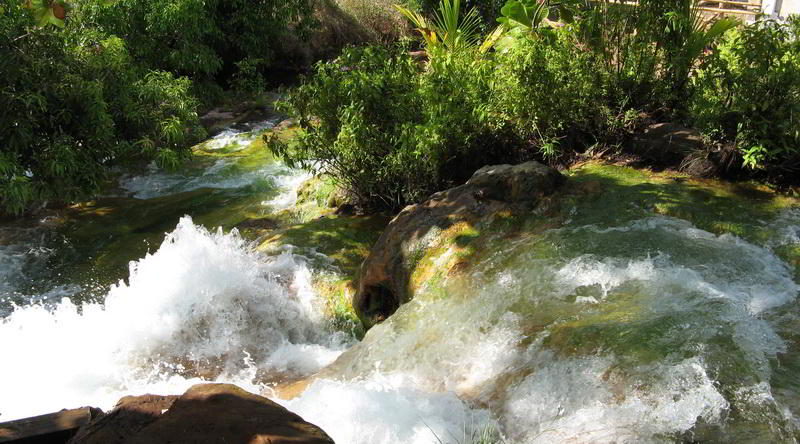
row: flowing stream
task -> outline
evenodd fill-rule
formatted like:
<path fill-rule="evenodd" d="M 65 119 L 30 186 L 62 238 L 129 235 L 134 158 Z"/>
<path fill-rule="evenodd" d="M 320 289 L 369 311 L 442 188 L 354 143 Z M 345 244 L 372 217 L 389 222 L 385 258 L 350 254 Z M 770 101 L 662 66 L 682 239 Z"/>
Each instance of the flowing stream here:
<path fill-rule="evenodd" d="M 168 174 L 152 169 L 125 175 L 108 204 L 66 226 L 55 216 L 0 227 L 0 350 L 0 422 L 86 404 L 108 409 L 123 395 L 180 393 L 200 381 L 225 381 L 273 397 L 279 385 L 301 380 L 309 386 L 292 400 L 274 399 L 326 430 L 338 443 L 472 443 L 484 436 L 510 443 L 590 442 L 796 442 L 800 436 L 800 317 L 798 272 L 776 252 L 800 247 L 800 210 L 790 208 L 759 222 L 767 235 L 748 241 L 730 234 L 711 234 L 682 219 L 656 215 L 595 224 L 579 216 L 536 235 L 498 236 L 491 250 L 478 255 L 466 273 L 429 285 L 359 342 L 329 326 L 322 299 L 310 286 L 314 269 L 305 257 L 288 252 L 268 257 L 236 233 L 205 225 L 210 205 L 245 203 L 249 211 L 274 212 L 292 204 L 293 189 L 307 176 L 270 161 L 245 167 L 230 157 L 199 164 L 191 172 Z M 230 132 L 212 141 L 211 150 L 250 143 L 254 134 Z M 133 208 L 108 222 L 99 210 L 113 205 Z M 170 206 L 171 210 L 148 219 L 148 210 Z"/>

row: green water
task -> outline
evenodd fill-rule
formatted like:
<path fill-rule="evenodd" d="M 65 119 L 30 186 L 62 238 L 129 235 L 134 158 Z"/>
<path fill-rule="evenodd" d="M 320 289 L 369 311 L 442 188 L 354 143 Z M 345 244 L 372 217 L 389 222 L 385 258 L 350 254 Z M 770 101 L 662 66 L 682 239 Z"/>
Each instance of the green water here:
<path fill-rule="evenodd" d="M 57 301 L 65 295 L 76 301 L 101 301 L 110 285 L 128 277 L 128 264 L 156 250 L 168 232 L 173 230 L 181 217 L 189 214 L 197 224 L 213 229 L 220 227 L 227 231 L 239 227 L 244 234 L 258 235 L 257 225 L 251 222 L 273 215 L 282 208 L 281 203 L 272 202 L 287 191 L 288 182 L 302 180 L 303 173 L 292 170 L 278 163 L 264 146 L 259 136 L 265 131 L 261 129 L 250 133 L 232 133 L 197 146 L 193 159 L 185 163 L 176 171 L 163 171 L 152 166 L 130 167 L 111 178 L 114 185 L 102 196 L 93 201 L 79 203 L 64 208 L 44 210 L 35 216 L 0 224 L 0 264 L 5 264 L 5 272 L 0 272 L 0 314 L 10 312 L 12 304 L 23 306 L 33 301 Z"/>
<path fill-rule="evenodd" d="M 0 225 L 0 342 L 17 358 L 0 370 L 0 391 L 11 397 L 0 401 L 0 414 L 24 415 L 42 413 L 18 387 L 45 387 L 51 409 L 95 403 L 107 408 L 128 392 L 179 392 L 198 380 L 226 380 L 266 394 L 285 381 L 305 380 L 310 386 L 286 405 L 344 443 L 412 443 L 471 442 L 461 436 L 483 431 L 511 443 L 570 442 L 798 442 L 800 432 L 800 203 L 760 186 L 693 181 L 683 177 L 591 163 L 568 172 L 568 185 L 544 207 L 532 214 L 499 215 L 486 223 L 452 230 L 455 237 L 415 259 L 415 298 L 355 344 L 329 325 L 352 320 L 345 302 L 350 288 L 333 278 L 334 311 L 321 308 L 333 299 L 315 293 L 310 284 L 323 268 L 352 277 L 385 219 L 318 218 L 318 209 L 289 207 L 286 192 L 305 176 L 282 167 L 257 143 L 200 146 L 195 160 L 176 173 L 147 168 L 119 173 L 119 186 L 104 198 Z M 255 244 L 225 232 L 236 227 L 269 254 L 257 253 Z"/>
<path fill-rule="evenodd" d="M 591 164 L 572 172 L 573 179 L 555 209 L 545 217 L 520 217 L 475 228 L 458 273 L 441 270 L 419 286 L 415 298 L 322 373 L 329 379 L 359 380 L 374 373 L 377 362 L 382 373 L 412 375 L 416 383 L 431 390 L 448 390 L 491 412 L 508 442 L 796 442 L 800 436 L 800 356 L 797 270 L 800 212 L 792 200 L 749 187 L 653 176 L 624 168 Z M 441 247 L 428 262 L 435 263 L 448 254 Z"/>

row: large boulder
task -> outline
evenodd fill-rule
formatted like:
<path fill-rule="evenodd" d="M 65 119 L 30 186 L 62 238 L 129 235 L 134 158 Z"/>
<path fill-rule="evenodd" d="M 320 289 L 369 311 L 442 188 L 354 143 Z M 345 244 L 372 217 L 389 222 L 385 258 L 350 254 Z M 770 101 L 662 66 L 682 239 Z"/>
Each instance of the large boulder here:
<path fill-rule="evenodd" d="M 704 145 L 703 138 L 699 131 L 673 123 L 657 123 L 647 127 L 642 133 L 635 136 L 631 142 L 630 149 L 648 165 L 661 168 L 677 168 L 686 157 L 702 149 Z"/>
<path fill-rule="evenodd" d="M 332 444 L 333 440 L 321 429 L 305 421 L 299 416 L 263 397 L 247 392 L 236 386 L 228 384 L 200 384 L 192 387 L 181 396 L 158 396 L 150 395 L 123 398 L 112 411 L 83 427 L 69 443 L 74 444 L 132 444 L 205 443 L 214 442 L 264 444 Z"/>
<path fill-rule="evenodd" d="M 362 265 L 359 287 L 352 301 L 354 309 L 367 328 L 391 315 L 399 306 L 412 298 L 413 290 L 410 286 L 410 278 L 419 257 L 426 248 L 436 242 L 439 235 L 454 225 L 464 223 L 473 225 L 494 214 L 504 211 L 531 211 L 542 198 L 555 192 L 566 179 L 557 171 L 536 162 L 528 162 L 517 165 L 500 165 L 484 167 L 475 172 L 466 184 L 434 194 L 425 202 L 404 208 L 389 224 Z"/>

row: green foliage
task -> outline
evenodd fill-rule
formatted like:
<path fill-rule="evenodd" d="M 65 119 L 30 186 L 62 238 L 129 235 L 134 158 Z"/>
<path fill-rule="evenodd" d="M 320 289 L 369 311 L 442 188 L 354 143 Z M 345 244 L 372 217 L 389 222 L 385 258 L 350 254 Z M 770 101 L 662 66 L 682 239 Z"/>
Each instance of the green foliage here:
<path fill-rule="evenodd" d="M 528 37 L 531 33 L 535 33 L 543 24 L 551 24 L 549 17 L 554 17 L 568 23 L 572 23 L 580 0 L 563 0 L 556 3 L 546 0 L 541 1 L 535 0 L 508 0 L 499 12 L 503 15 L 496 20 L 501 24 L 496 31 L 497 35 L 494 43 L 499 50 L 506 50 L 515 46 L 519 39 Z"/>
<path fill-rule="evenodd" d="M 231 84 L 234 90 L 247 96 L 252 97 L 261 95 L 267 90 L 267 85 L 259 67 L 264 64 L 264 60 L 262 59 L 248 57 L 236 63 L 238 70 L 233 76 Z"/>
<path fill-rule="evenodd" d="M 705 49 L 709 47 L 725 33 L 739 24 L 738 20 L 731 18 L 721 18 L 711 22 L 705 19 L 702 12 L 689 1 L 678 2 L 677 7 L 665 14 L 668 25 L 666 29 L 668 36 L 667 41 L 673 43 L 667 47 L 666 58 L 666 81 L 671 88 L 672 108 L 682 108 L 688 98 L 688 84 L 691 71 Z"/>
<path fill-rule="evenodd" d="M 593 64 L 607 79 L 608 100 L 615 108 L 642 108 L 651 104 L 664 102 L 659 80 L 659 70 L 664 62 L 664 45 L 653 44 L 662 37 L 665 26 L 659 23 L 661 13 L 653 7 L 655 1 L 643 1 L 638 7 L 601 2 L 585 13 L 578 23 L 580 40 L 590 49 Z"/>
<path fill-rule="evenodd" d="M 496 92 L 493 96 L 495 107 L 504 118 L 513 123 L 518 134 L 526 140 L 533 140 L 547 158 L 560 154 L 560 147 L 563 143 L 575 149 L 575 141 L 587 135 L 598 134 L 609 113 L 605 105 L 604 79 L 600 73 L 589 68 L 592 64 L 591 54 L 580 48 L 571 27 L 556 30 L 544 30 L 525 38 L 518 38 L 516 45 L 498 56 L 494 85 Z"/>
<path fill-rule="evenodd" d="M 31 10 L 37 25 L 41 27 L 49 25 L 54 25 L 63 28 L 67 5 L 63 1 L 43 0 L 29 0 L 27 3 L 27 7 Z"/>
<path fill-rule="evenodd" d="M 462 0 L 462 7 L 467 10 L 474 9 L 476 10 L 481 20 L 480 29 L 482 33 L 486 33 L 497 25 L 496 18 L 500 15 L 500 11 L 506 2 L 506 0 Z M 425 15 L 432 15 L 439 8 L 440 0 L 403 0 L 403 6 L 413 11 L 420 12 Z"/>
<path fill-rule="evenodd" d="M 408 203 L 426 198 L 430 193 L 466 180 L 474 170 L 488 162 L 510 157 L 504 148 L 501 129 L 495 128 L 487 106 L 490 96 L 489 84 L 493 71 L 491 64 L 468 53 L 434 50 L 427 70 L 423 70 L 400 48 L 389 49 L 373 47 L 347 50 L 335 62 L 318 64 L 314 77 L 290 94 L 282 108 L 299 118 L 305 133 L 295 148 L 273 140 L 269 145 L 289 162 L 324 171 L 331 175 L 368 206 L 398 209 Z"/>
<path fill-rule="evenodd" d="M 203 135 L 195 112 L 196 102 L 189 92 L 189 80 L 175 78 L 169 73 L 147 70 L 134 63 L 121 39 L 83 27 L 80 23 L 68 21 L 65 28 L 35 26 L 34 16 L 20 4 L 10 4 L 0 19 L 0 55 L 6 63 L 0 64 L 0 78 L 4 79 L 0 92 L 0 132 L 4 135 L 0 153 L 0 213 L 19 213 L 38 202 L 48 200 L 69 201 L 89 196 L 100 188 L 110 165 L 131 157 L 154 158 L 165 164 L 174 164 L 174 159 L 187 153 L 190 145 Z"/>
<path fill-rule="evenodd" d="M 761 21 L 730 33 L 711 58 L 707 60 L 693 81 L 695 92 L 690 107 L 694 122 L 700 128 L 720 141 L 733 142 L 742 154 L 744 165 L 751 168 L 770 168 L 780 170 L 784 173 L 800 171 L 800 123 L 797 118 L 800 114 L 800 23 L 800 17 L 794 16 L 786 26 L 772 21 Z"/>
<path fill-rule="evenodd" d="M 433 19 L 429 20 L 422 14 L 410 10 L 400 5 L 394 6 L 416 26 L 416 30 L 423 36 L 429 50 L 441 44 L 446 48 L 452 50 L 457 50 L 476 46 L 480 38 L 479 30 L 480 26 L 480 18 L 475 8 L 469 9 L 462 17 L 461 12 L 461 0 L 440 0 L 439 8 L 434 14 Z"/>
<path fill-rule="evenodd" d="M 117 0 L 111 3 L 104 0 L 84 0 L 83 11 L 89 21 L 99 24 L 105 32 L 118 35 L 125 40 L 133 57 L 151 68 L 169 71 L 177 75 L 188 75 L 197 81 L 208 79 L 226 82 L 240 70 L 242 62 L 252 65 L 253 60 L 259 61 L 255 66 L 264 70 L 276 63 L 276 53 L 281 50 L 281 42 L 287 33 L 305 35 L 312 23 L 312 2 L 308 0 L 259 1 L 235 0 Z"/>
<path fill-rule="evenodd" d="M 608 83 L 609 99 L 613 106 L 622 110 L 633 108 L 651 110 L 662 108 L 677 114 L 682 114 L 688 95 L 688 82 L 692 69 L 707 47 L 738 22 L 728 19 L 721 19 L 710 23 L 705 21 L 691 0 L 643 0 L 636 6 L 606 2 L 598 2 L 590 9 L 581 13 L 578 22 L 580 39 L 591 51 L 598 69 L 604 70 Z"/>

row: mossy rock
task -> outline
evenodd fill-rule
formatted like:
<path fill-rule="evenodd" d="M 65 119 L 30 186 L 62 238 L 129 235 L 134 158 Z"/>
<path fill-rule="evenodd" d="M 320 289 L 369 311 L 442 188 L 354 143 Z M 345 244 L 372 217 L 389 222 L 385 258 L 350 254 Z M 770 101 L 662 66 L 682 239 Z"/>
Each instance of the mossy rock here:
<path fill-rule="evenodd" d="M 528 162 L 520 165 L 500 165 L 483 167 L 477 171 L 466 184 L 432 195 L 427 201 L 407 207 L 393 219 L 374 247 L 363 266 L 358 290 L 352 303 L 365 325 L 371 326 L 391 315 L 401 305 L 410 301 L 421 282 L 435 282 L 430 278 L 444 276 L 457 262 L 462 264 L 472 251 L 467 244 L 479 236 L 481 228 L 503 218 L 529 213 L 534 209 L 542 209 L 564 181 L 564 177 L 556 171 L 536 162 Z"/>
<path fill-rule="evenodd" d="M 565 172 L 569 179 L 566 186 L 549 196 L 544 197 L 536 208 L 495 208 L 480 217 L 464 217 L 455 213 L 439 219 L 424 231 L 414 231 L 398 238 L 402 240 L 402 262 L 397 262 L 407 273 L 407 281 L 399 272 L 385 272 L 384 281 L 390 283 L 373 287 L 376 296 L 371 304 L 365 304 L 363 310 L 368 313 L 382 310 L 382 298 L 392 298 L 397 286 L 389 282 L 398 280 L 411 297 L 424 289 L 425 294 L 446 297 L 447 282 L 469 273 L 471 267 L 518 239 L 538 235 L 546 230 L 566 226 L 618 226 L 634 220 L 661 215 L 687 220 L 698 228 L 719 235 L 729 233 L 758 245 L 769 245 L 775 230 L 770 224 L 786 209 L 800 206 L 800 200 L 777 192 L 763 185 L 754 183 L 730 183 L 692 178 L 682 173 L 670 172 L 656 172 L 597 162 L 588 162 Z M 774 252 L 794 268 L 795 276 L 800 277 L 800 245 L 772 246 Z M 379 321 L 388 315 L 383 314 L 365 323 Z M 398 249 L 384 246 L 383 250 L 390 254 Z M 369 283 L 361 280 L 361 287 Z"/>

